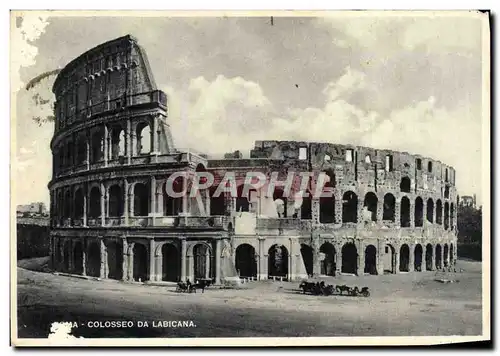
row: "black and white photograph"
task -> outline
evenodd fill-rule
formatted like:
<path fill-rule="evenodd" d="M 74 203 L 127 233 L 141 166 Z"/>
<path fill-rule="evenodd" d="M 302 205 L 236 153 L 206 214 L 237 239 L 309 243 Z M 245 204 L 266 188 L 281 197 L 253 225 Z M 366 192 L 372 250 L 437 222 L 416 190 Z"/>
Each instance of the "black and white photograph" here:
<path fill-rule="evenodd" d="M 490 289 L 490 20 L 488 12 L 474 10 L 436 11 L 62 11 L 18 10 L 10 12 L 11 184 L 11 345 L 20 346 L 253 346 L 430 345 L 490 340 Z"/>

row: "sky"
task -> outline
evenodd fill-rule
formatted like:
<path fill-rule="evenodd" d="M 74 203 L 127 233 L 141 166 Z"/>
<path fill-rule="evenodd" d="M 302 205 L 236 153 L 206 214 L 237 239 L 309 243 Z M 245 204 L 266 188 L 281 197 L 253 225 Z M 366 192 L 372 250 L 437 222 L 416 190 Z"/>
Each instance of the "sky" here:
<path fill-rule="evenodd" d="M 465 12 L 450 16 L 381 16 L 358 11 L 356 16 L 290 17 L 236 17 L 49 17 L 30 12 L 17 21 L 12 33 L 11 50 L 12 93 L 16 99 L 15 187 L 17 205 L 34 201 L 50 202 L 47 185 L 51 178 L 52 158 L 49 145 L 54 129 L 52 122 L 39 124 L 32 119 L 51 115 L 50 104 L 35 105 L 34 96 L 54 101 L 51 89 L 54 77 L 45 79 L 33 90 L 27 91 L 23 88 L 29 80 L 44 72 L 62 67 L 83 52 L 101 43 L 126 34 L 132 34 L 145 49 L 158 87 L 167 93 L 169 102 L 169 119 L 176 148 L 189 148 L 216 156 L 238 149 L 247 156 L 255 141 L 264 139 L 320 141 L 384 148 L 421 154 L 455 167 L 457 188 L 460 195 L 476 194 L 481 205 L 482 158 L 481 151 L 490 149 L 481 145 L 483 119 L 482 48 L 482 23 L 479 17 Z"/>

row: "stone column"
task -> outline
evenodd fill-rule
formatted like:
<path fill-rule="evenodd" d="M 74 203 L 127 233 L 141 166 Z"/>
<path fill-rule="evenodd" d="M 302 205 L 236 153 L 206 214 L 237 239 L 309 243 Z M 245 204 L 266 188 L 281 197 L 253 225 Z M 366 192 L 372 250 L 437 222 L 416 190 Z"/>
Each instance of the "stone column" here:
<path fill-rule="evenodd" d="M 84 237 L 80 239 L 82 246 L 82 264 L 83 266 L 82 271 L 82 275 L 85 276 L 87 275 L 87 250 Z"/>
<path fill-rule="evenodd" d="M 313 275 L 320 275 L 321 273 L 321 262 L 319 258 L 320 249 L 319 242 L 320 235 L 315 231 L 313 230 L 311 234 L 312 240 L 313 261 L 313 272 L 312 270 Z"/>
<path fill-rule="evenodd" d="M 104 185 L 101 181 L 100 185 L 101 197 L 101 222 L 101 226 L 105 226 L 106 224 L 106 209 L 107 193 Z"/>
<path fill-rule="evenodd" d="M 181 241 L 181 281 L 186 281 L 186 270 L 187 248 L 187 244 L 185 239 L 183 238 Z"/>
<path fill-rule="evenodd" d="M 206 279 L 210 278 L 210 272 L 211 258 L 209 249 L 207 248 L 205 252 L 205 277 Z M 193 259 L 193 267 L 192 271 L 193 275 L 193 280 L 195 280 L 194 271 L 194 257 Z"/>
<path fill-rule="evenodd" d="M 357 253 L 357 264 L 356 275 L 361 276 L 359 275 L 364 275 L 365 260 L 365 256 L 364 245 L 361 241 L 358 241 L 354 244 L 356 245 Z"/>
<path fill-rule="evenodd" d="M 156 253 L 154 254 L 155 262 L 156 280 L 158 281 L 162 281 L 163 280 L 162 269 L 163 269 L 162 262 L 162 255 L 158 254 L 158 256 Z"/>
<path fill-rule="evenodd" d="M 130 158 L 131 158 L 138 155 L 137 144 L 137 136 L 136 132 L 132 130 L 130 133 L 130 143 L 131 147 L 130 152 Z"/>
<path fill-rule="evenodd" d="M 73 271 L 74 262 L 73 259 L 73 240 L 72 238 L 68 240 L 69 246 L 69 250 L 70 252 L 68 257 L 69 259 L 68 263 L 69 267 L 69 272 L 72 273 Z"/>
<path fill-rule="evenodd" d="M 88 188 L 86 183 L 84 183 L 83 192 L 83 226 L 86 227 L 87 225 L 87 218 L 88 212 L 87 214 L 88 198 L 88 191 L 87 193 Z"/>
<path fill-rule="evenodd" d="M 395 204 L 394 219 L 394 226 L 400 227 L 401 225 L 401 199 L 402 198 L 398 197 L 394 200 L 396 200 Z"/>
<path fill-rule="evenodd" d="M 336 245 L 335 248 L 335 273 L 336 275 L 341 274 L 342 268 L 342 246 L 340 245 Z"/>
<path fill-rule="evenodd" d="M 206 189 L 204 190 L 205 194 L 205 207 L 206 215 L 209 216 L 211 215 L 211 204 L 210 193 L 209 189 Z"/>
<path fill-rule="evenodd" d="M 156 206 L 156 180 L 155 176 L 151 176 L 150 179 L 150 187 L 151 191 L 150 198 L 150 209 L 152 222 L 152 226 L 155 226 Z"/>
<path fill-rule="evenodd" d="M 409 260 L 408 265 L 409 263 L 408 270 L 409 272 L 413 272 L 414 271 L 415 255 L 415 245 L 413 244 L 409 244 Z"/>
<path fill-rule="evenodd" d="M 127 164 L 131 164 L 131 156 L 132 158 L 131 149 L 131 137 L 132 139 L 131 132 L 131 125 L 130 118 L 127 119 L 127 124 L 124 137 L 125 137 L 125 155 L 127 158 Z"/>
<path fill-rule="evenodd" d="M 395 246 L 395 250 L 394 254 L 395 264 L 394 262 L 395 268 L 393 269 L 395 269 L 394 273 L 397 274 L 399 274 L 400 270 L 400 253 L 399 246 Z"/>
<path fill-rule="evenodd" d="M 294 260 L 293 256 L 294 252 L 293 245 L 293 239 L 291 238 L 289 238 L 289 242 L 288 267 L 288 281 L 292 281 L 295 279 L 294 266 Z M 319 264 L 319 259 L 317 259 L 318 261 Z"/>
<path fill-rule="evenodd" d="M 152 118 L 152 123 L 150 131 L 150 153 L 157 152 L 157 119 L 155 115 L 153 115 Z"/>
<path fill-rule="evenodd" d="M 128 276 L 129 281 L 134 281 L 134 257 L 133 250 L 135 243 L 131 243 L 129 244 L 128 253 Z"/>
<path fill-rule="evenodd" d="M 122 281 L 128 281 L 130 280 L 129 271 L 129 265 L 128 246 L 127 237 L 122 237 L 122 257 L 123 255 L 122 264 Z"/>
<path fill-rule="evenodd" d="M 149 280 L 151 281 L 155 281 L 156 279 L 155 263 L 155 243 L 154 239 L 150 239 L 149 242 Z"/>
<path fill-rule="evenodd" d="M 334 195 L 335 199 L 335 224 L 342 224 L 343 208 L 342 200 L 342 196 L 337 194 Z"/>
<path fill-rule="evenodd" d="M 363 215 L 364 201 L 364 197 L 358 197 L 357 208 L 357 224 L 363 224 Z"/>
<path fill-rule="evenodd" d="M 432 257 L 431 270 L 436 270 L 436 250 L 435 245 L 432 245 Z"/>
<path fill-rule="evenodd" d="M 103 152 L 104 158 L 104 163 L 105 167 L 108 166 L 108 160 L 109 142 L 109 137 L 108 128 L 106 124 L 104 126 L 104 138 L 103 136 L 104 144 Z"/>
<path fill-rule="evenodd" d="M 376 215 L 377 223 L 380 227 L 382 225 L 383 219 L 384 200 L 384 197 L 377 196 L 378 200 L 377 205 Z"/>
<path fill-rule="evenodd" d="M 222 240 L 218 239 L 215 242 L 216 246 L 215 251 L 215 283 L 216 285 L 220 284 L 221 268 L 221 241 Z"/>
<path fill-rule="evenodd" d="M 441 244 L 441 270 L 444 266 L 444 246 L 445 245 Z"/>
<path fill-rule="evenodd" d="M 413 228 L 415 227 L 415 203 L 414 199 L 412 202 L 410 199 L 410 210 L 409 208 L 410 227 Z"/>
<path fill-rule="evenodd" d="M 312 223 L 313 225 L 317 225 L 321 222 L 319 220 L 320 218 L 320 204 L 319 199 L 315 198 L 312 198 L 311 203 L 311 213 Z"/>
<path fill-rule="evenodd" d="M 86 137 L 86 160 L 87 170 L 91 169 L 90 168 L 90 138 L 87 132 Z"/>
<path fill-rule="evenodd" d="M 129 219 L 129 195 L 128 193 L 129 189 L 129 185 L 127 179 L 125 178 L 123 182 L 123 188 L 124 186 L 123 193 L 123 198 L 124 204 L 123 215 L 125 227 L 129 225 L 128 217 Z"/>
<path fill-rule="evenodd" d="M 383 257 L 385 253 L 385 246 L 382 239 L 377 239 L 376 261 L 376 262 L 376 267 L 377 273 L 378 275 L 382 275 L 384 274 L 384 270 Z"/>
<path fill-rule="evenodd" d="M 266 253 L 264 245 L 265 241 L 265 237 L 258 237 L 259 245 L 259 272 L 258 279 L 261 280 L 267 280 L 268 276 L 267 265 L 267 253 Z"/>
<path fill-rule="evenodd" d="M 99 240 L 100 244 L 101 258 L 100 277 L 101 278 L 107 278 L 108 271 L 107 260 L 107 251 L 104 238 L 100 236 Z"/>

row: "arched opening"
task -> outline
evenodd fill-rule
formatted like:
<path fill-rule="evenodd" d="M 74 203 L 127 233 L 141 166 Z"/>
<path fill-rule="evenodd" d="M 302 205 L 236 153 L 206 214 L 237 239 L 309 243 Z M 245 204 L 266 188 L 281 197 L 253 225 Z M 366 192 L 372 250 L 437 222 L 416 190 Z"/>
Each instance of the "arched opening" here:
<path fill-rule="evenodd" d="M 136 136 L 137 138 L 137 152 L 140 154 L 146 154 L 150 153 L 151 149 L 151 131 L 148 123 L 143 122 L 137 126 Z"/>
<path fill-rule="evenodd" d="M 314 275 L 313 274 L 313 249 L 309 246 L 305 244 L 301 244 L 301 254 L 305 269 L 308 276 Z"/>
<path fill-rule="evenodd" d="M 454 218 L 454 205 L 452 202 L 450 205 L 450 223 L 451 229 L 454 229 L 455 225 Z"/>
<path fill-rule="evenodd" d="M 235 265 L 240 277 L 249 278 L 257 278 L 257 265 L 255 249 L 254 247 L 248 244 L 241 244 L 236 248 L 235 259 Z"/>
<path fill-rule="evenodd" d="M 210 190 L 210 215 L 215 216 L 222 216 L 226 215 L 226 207 L 224 193 L 220 193 L 219 196 L 215 197 L 215 193 L 217 189 L 217 187 L 212 187 Z"/>
<path fill-rule="evenodd" d="M 377 221 L 377 211 L 378 199 L 376 195 L 372 192 L 370 192 L 365 195 L 364 204 L 365 209 L 367 210 L 369 215 L 369 219 L 372 221 Z"/>
<path fill-rule="evenodd" d="M 440 244 L 437 244 L 436 247 L 436 253 L 435 262 L 437 270 L 442 268 L 442 249 Z"/>
<path fill-rule="evenodd" d="M 442 204 L 441 200 L 437 200 L 436 205 L 436 223 L 440 225 L 442 224 L 442 212 L 443 214 L 442 208 Z"/>
<path fill-rule="evenodd" d="M 133 252 L 133 278 L 135 281 L 139 281 L 143 282 L 148 280 L 148 254 L 146 246 L 142 244 L 138 243 L 134 243 Z"/>
<path fill-rule="evenodd" d="M 71 197 L 71 193 L 68 189 L 65 193 L 64 198 L 64 218 L 70 218 L 73 204 L 73 201 Z"/>
<path fill-rule="evenodd" d="M 423 201 L 421 197 L 417 197 L 415 201 L 415 209 L 414 213 L 415 227 L 422 227 L 423 225 Z"/>
<path fill-rule="evenodd" d="M 88 276 L 96 277 L 100 277 L 101 255 L 101 253 L 100 248 L 98 244 L 94 242 L 89 244 L 87 252 L 87 266 L 86 271 Z"/>
<path fill-rule="evenodd" d="M 204 244 L 196 244 L 193 249 L 194 259 L 194 276 L 195 280 L 207 278 L 211 278 L 212 274 L 211 257 L 211 252 L 208 246 Z"/>
<path fill-rule="evenodd" d="M 426 217 L 428 222 L 433 223 L 434 221 L 434 203 L 432 199 L 430 197 L 427 201 L 427 208 Z"/>
<path fill-rule="evenodd" d="M 449 258 L 448 253 L 448 245 L 446 244 L 444 244 L 443 253 L 443 263 L 444 267 L 448 267 L 449 264 L 448 263 Z"/>
<path fill-rule="evenodd" d="M 302 197 L 302 204 L 300 210 L 301 219 L 304 220 L 311 220 L 312 218 L 312 202 L 310 193 L 308 191 L 307 196 Z"/>
<path fill-rule="evenodd" d="M 149 200 L 150 191 L 147 184 L 139 183 L 134 184 L 134 207 L 133 211 L 135 216 L 148 216 L 149 212 L 149 204 L 150 198 Z"/>
<path fill-rule="evenodd" d="M 336 186 L 336 177 L 334 171 L 331 169 L 327 170 L 323 171 L 325 172 L 322 172 L 326 174 L 324 187 L 327 188 L 335 188 Z"/>
<path fill-rule="evenodd" d="M 76 142 L 76 164 L 79 165 L 84 163 L 87 159 L 87 145 L 86 138 L 83 136 L 79 136 Z"/>
<path fill-rule="evenodd" d="M 432 162 L 429 161 L 428 164 L 428 170 L 427 168 L 429 174 L 430 173 L 432 172 Z"/>
<path fill-rule="evenodd" d="M 69 242 L 68 240 L 64 242 L 63 249 L 63 263 L 64 271 L 67 272 L 71 272 L 70 269 L 70 263 L 71 249 L 70 240 Z"/>
<path fill-rule="evenodd" d="M 288 255 L 289 257 L 288 251 L 285 246 L 281 245 L 275 244 L 268 250 L 268 277 L 272 279 L 272 277 L 277 277 L 288 278 Z"/>
<path fill-rule="evenodd" d="M 357 270 L 357 250 L 355 245 L 351 243 L 347 243 L 343 245 L 342 250 L 342 267 L 341 269 L 342 273 L 349 274 L 356 274 Z"/>
<path fill-rule="evenodd" d="M 77 219 L 81 219 L 83 218 L 84 210 L 84 198 L 82 189 L 77 189 L 74 195 L 74 218 Z"/>
<path fill-rule="evenodd" d="M 167 184 L 164 184 L 162 189 L 163 201 L 163 212 L 164 216 L 177 216 L 182 210 L 182 197 L 174 197 L 170 194 L 168 194 L 167 189 Z M 174 193 L 182 193 L 184 190 L 184 177 L 177 177 L 172 183 L 172 189 Z"/>
<path fill-rule="evenodd" d="M 117 159 L 121 156 L 125 156 L 125 132 L 121 127 L 117 127 L 113 129 L 111 137 L 111 145 L 112 159 Z"/>
<path fill-rule="evenodd" d="M 109 217 L 121 217 L 123 214 L 124 207 L 123 200 L 123 194 L 120 186 L 118 185 L 114 185 L 109 188 L 109 209 L 108 213 Z"/>
<path fill-rule="evenodd" d="M 284 192 L 282 188 L 277 187 L 274 189 L 273 196 L 273 200 L 275 204 L 278 217 L 282 218 L 286 218 L 287 216 L 287 209 L 288 211 L 287 202 L 288 198 L 284 196 Z M 250 189 L 249 194 L 250 196 L 252 189 L 251 191 Z M 255 192 L 254 188 L 253 191 Z"/>
<path fill-rule="evenodd" d="M 102 132 L 98 131 L 95 131 L 91 137 L 91 160 L 93 164 L 102 160 L 104 156 L 104 136 Z"/>
<path fill-rule="evenodd" d="M 174 245 L 169 243 L 165 243 L 161 248 L 162 258 L 162 281 L 167 281 L 176 282 L 180 280 L 180 266 L 181 268 L 180 256 L 178 250 Z"/>
<path fill-rule="evenodd" d="M 395 220 L 395 197 L 391 193 L 387 193 L 384 197 L 383 216 L 383 220 L 386 221 L 390 221 L 394 222 Z"/>
<path fill-rule="evenodd" d="M 80 241 L 76 241 L 74 245 L 73 252 L 73 265 L 74 273 L 79 274 L 83 274 L 83 249 L 82 244 Z"/>
<path fill-rule="evenodd" d="M 406 197 L 402 197 L 401 201 L 400 212 L 400 223 L 401 227 L 410 227 L 410 202 L 408 198 Z"/>
<path fill-rule="evenodd" d="M 422 265 L 423 249 L 421 245 L 419 244 L 418 243 L 415 247 L 414 254 L 414 270 L 418 272 L 421 272 L 422 270 Z"/>
<path fill-rule="evenodd" d="M 327 242 L 320 246 L 320 252 L 324 254 L 324 258 L 321 265 L 321 274 L 329 276 L 336 276 L 336 251 L 334 246 L 330 243 Z"/>
<path fill-rule="evenodd" d="M 426 263 L 426 270 L 429 271 L 433 270 L 432 259 L 433 261 L 433 249 L 431 244 L 427 244 L 426 249 L 426 257 L 425 255 Z"/>
<path fill-rule="evenodd" d="M 449 260 L 450 266 L 453 266 L 455 261 L 454 258 L 454 251 L 453 244 L 450 244 Z"/>
<path fill-rule="evenodd" d="M 376 265 L 377 257 L 377 252 L 376 247 L 372 245 L 368 245 L 365 250 L 365 260 L 364 273 L 368 273 L 372 275 L 377 275 L 377 263 Z"/>
<path fill-rule="evenodd" d="M 409 270 L 409 255 L 410 253 L 408 245 L 404 244 L 403 244 L 400 249 L 400 265 L 399 270 L 402 272 L 408 272 Z"/>
<path fill-rule="evenodd" d="M 97 218 L 101 216 L 101 195 L 100 190 L 99 188 L 94 186 L 91 190 L 90 192 L 89 203 L 89 217 L 93 218 Z"/>
<path fill-rule="evenodd" d="M 108 271 L 108 278 L 112 279 L 121 280 L 123 276 L 123 246 L 121 242 L 109 241 L 107 244 L 107 249 Z"/>
<path fill-rule="evenodd" d="M 250 207 L 250 203 L 248 197 L 249 196 L 243 196 L 243 190 L 244 186 L 243 184 L 237 187 L 236 207 L 236 211 L 239 212 L 249 212 Z"/>
<path fill-rule="evenodd" d="M 335 221 L 335 198 L 332 196 L 328 197 L 320 197 L 320 222 L 323 223 L 334 223 Z"/>
<path fill-rule="evenodd" d="M 396 269 L 396 251 L 395 249 L 392 245 L 388 244 L 384 246 L 384 255 L 383 259 L 384 269 L 384 273 L 389 273 L 394 274 L 397 272 Z"/>
<path fill-rule="evenodd" d="M 343 223 L 356 223 L 357 221 L 357 208 L 358 200 L 357 196 L 354 192 L 350 191 L 347 192 L 343 194 L 343 212 L 342 219 Z"/>
<path fill-rule="evenodd" d="M 400 191 L 403 192 L 410 193 L 411 191 L 411 182 L 410 178 L 406 177 L 404 177 L 401 179 L 400 186 Z"/>
<path fill-rule="evenodd" d="M 449 226 L 449 203 L 447 202 L 445 202 L 444 207 L 444 226 L 445 230 L 448 230 Z"/>
<path fill-rule="evenodd" d="M 446 186 L 444 190 L 444 197 L 445 199 L 449 199 L 449 186 Z"/>

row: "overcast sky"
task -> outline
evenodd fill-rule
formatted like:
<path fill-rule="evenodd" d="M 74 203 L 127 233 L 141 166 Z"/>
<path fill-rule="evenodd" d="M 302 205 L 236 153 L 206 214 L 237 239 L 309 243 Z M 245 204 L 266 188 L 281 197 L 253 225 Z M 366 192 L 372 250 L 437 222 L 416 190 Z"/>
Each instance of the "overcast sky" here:
<path fill-rule="evenodd" d="M 346 143 L 418 153 L 439 160 L 456 168 L 459 195 L 477 194 L 481 203 L 482 64 L 481 20 L 464 14 L 451 17 L 383 17 L 364 14 L 360 17 L 292 18 L 270 17 L 171 18 L 121 17 L 48 17 L 26 16 L 13 33 L 12 54 L 13 91 L 17 91 L 17 204 L 49 200 L 47 184 L 51 177 L 51 156 L 49 144 L 53 131 L 53 124 L 36 125 L 31 117 L 50 114 L 50 108 L 34 106 L 33 93 L 20 88 L 32 78 L 46 71 L 60 68 L 83 52 L 102 42 L 127 34 L 135 36 L 147 52 L 157 86 L 169 95 L 169 118 L 176 146 L 187 147 L 212 154 L 219 154 L 239 149 L 247 155 L 256 140 L 268 139 L 322 141 Z M 53 78 L 42 82 L 36 89 L 44 98 L 54 99 L 50 91 Z"/>

